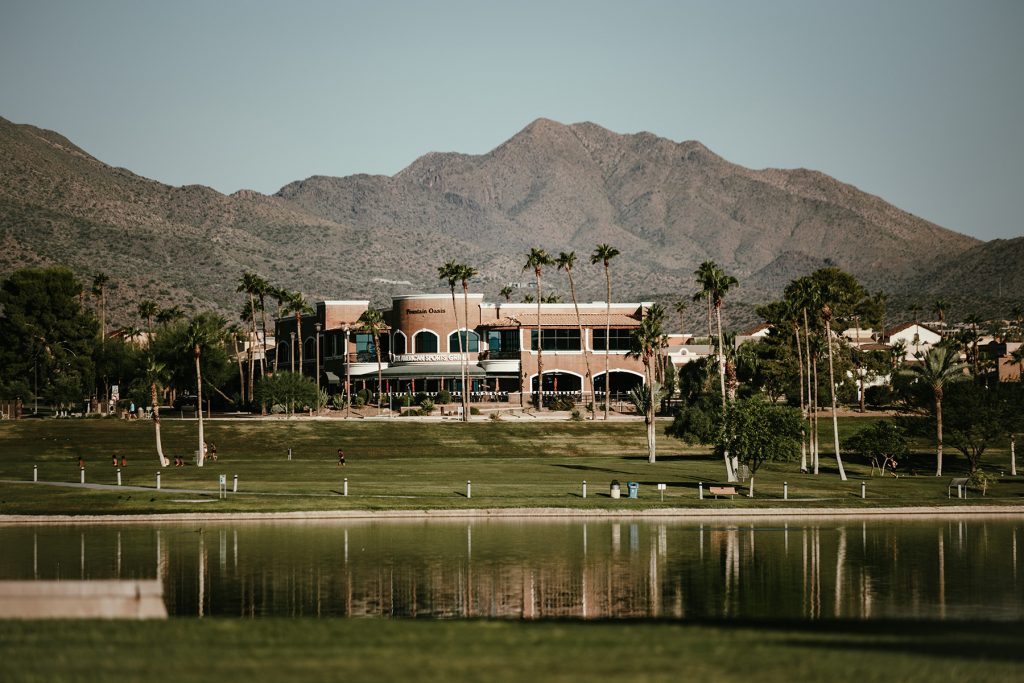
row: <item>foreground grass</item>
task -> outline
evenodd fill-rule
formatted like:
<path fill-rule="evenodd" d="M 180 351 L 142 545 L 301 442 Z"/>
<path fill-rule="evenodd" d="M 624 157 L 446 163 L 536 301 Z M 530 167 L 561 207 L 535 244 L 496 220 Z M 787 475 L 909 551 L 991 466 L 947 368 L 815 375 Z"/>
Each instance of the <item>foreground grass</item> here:
<path fill-rule="evenodd" d="M 0 681 L 238 680 L 345 681 L 574 681 L 619 679 L 633 681 L 853 681 L 1019 681 L 1024 654 L 1024 624 L 907 622 L 743 622 L 691 624 L 672 622 L 522 622 L 488 621 L 430 622 L 379 620 L 172 620 L 164 622 L 0 622 Z"/>
<path fill-rule="evenodd" d="M 908 468 L 917 476 L 872 478 L 866 463 L 846 462 L 849 482 L 839 481 L 832 456 L 825 454 L 820 476 L 800 475 L 797 463 L 772 464 L 757 475 L 754 499 L 698 500 L 698 484 L 721 482 L 724 468 L 706 449 L 691 448 L 660 433 L 658 463 L 647 464 L 642 423 L 503 422 L 313 421 L 212 421 L 207 424 L 207 439 L 217 444 L 220 460 L 205 467 L 166 468 L 162 472 L 162 487 L 187 492 L 155 491 L 156 462 L 152 425 L 146 421 L 92 420 L 28 420 L 0 425 L 0 479 L 24 482 L 0 484 L 0 514 L 97 514 L 365 509 L 448 509 L 552 506 L 573 508 L 634 509 L 668 506 L 740 508 L 765 506 L 865 508 L 898 505 L 943 505 L 960 502 L 946 498 L 948 479 L 929 476 L 934 456 L 922 450 Z M 87 483 L 115 484 L 112 454 L 129 458 L 121 477 L 125 485 L 147 487 L 143 490 L 98 490 L 30 484 L 33 466 L 38 466 L 41 482 L 79 482 L 78 457 L 85 458 Z M 166 454 L 186 456 L 196 448 L 195 421 L 165 420 L 163 429 Z M 1024 478 L 1004 477 L 985 499 L 972 494 L 967 504 L 1024 504 Z M 640 482 L 641 499 L 615 502 L 606 495 L 611 480 Z M 239 476 L 239 493 L 217 501 L 217 478 Z M 985 458 L 990 471 L 1008 470 L 1007 451 L 994 448 Z M 844 434 L 865 426 L 870 418 L 845 418 L 840 425 Z M 965 470 L 959 458 L 947 456 L 946 474 L 957 477 Z M 336 448 L 344 447 L 349 461 L 344 469 L 337 467 Z M 349 480 L 349 497 L 340 496 L 344 477 Z M 655 484 L 668 485 L 662 503 Z M 860 499 L 861 481 L 867 481 L 867 499 Z M 588 498 L 581 498 L 582 480 L 588 481 Z M 465 498 L 467 480 L 472 480 L 472 499 Z M 788 483 L 789 500 L 782 501 L 784 481 Z"/>

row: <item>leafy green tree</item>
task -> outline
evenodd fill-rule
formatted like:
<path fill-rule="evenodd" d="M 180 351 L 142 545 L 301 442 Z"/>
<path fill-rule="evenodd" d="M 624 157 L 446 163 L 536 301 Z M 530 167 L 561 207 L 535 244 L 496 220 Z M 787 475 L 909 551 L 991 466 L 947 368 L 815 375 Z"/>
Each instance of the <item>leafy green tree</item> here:
<path fill-rule="evenodd" d="M 541 409 L 543 405 L 543 341 L 541 312 L 542 294 L 541 280 L 543 267 L 556 264 L 554 260 L 543 248 L 531 248 L 522 271 L 533 270 L 536 281 L 537 322 L 536 326 L 537 334 L 537 356 L 538 360 L 537 391 L 535 402 L 536 408 Z"/>
<path fill-rule="evenodd" d="M 610 383 L 609 376 L 610 342 L 610 304 L 612 300 L 612 294 L 610 274 L 610 261 L 620 254 L 619 250 L 606 243 L 602 243 L 597 245 L 590 257 L 591 264 L 603 263 L 606 280 L 606 319 L 605 342 L 604 387 L 604 419 L 608 421 L 609 413 L 609 389 Z"/>
<path fill-rule="evenodd" d="M 259 401 L 270 406 L 280 406 L 291 413 L 293 406 L 306 407 L 316 407 L 322 397 L 318 397 L 316 385 L 313 379 L 297 373 L 283 371 L 261 377 L 256 386 L 256 396 Z"/>
<path fill-rule="evenodd" d="M 932 347 L 926 354 L 918 354 L 919 363 L 908 367 L 903 373 L 914 378 L 932 390 L 933 407 L 936 429 L 936 477 L 942 476 L 943 436 L 943 421 L 942 404 L 946 386 L 965 379 L 964 371 L 966 365 L 958 362 L 955 355 L 949 352 L 944 347 Z"/>
<path fill-rule="evenodd" d="M 905 432 L 891 420 L 881 420 L 861 430 L 846 440 L 844 447 L 870 463 L 884 476 L 886 467 L 891 467 L 894 471 L 910 454 Z"/>
<path fill-rule="evenodd" d="M 730 453 L 749 468 L 751 474 L 748 491 L 750 497 L 754 497 L 754 479 L 762 464 L 769 461 L 794 461 L 800 453 L 802 419 L 798 410 L 785 406 L 770 404 L 758 397 L 729 402 L 716 448 L 717 455 Z"/>
<path fill-rule="evenodd" d="M 9 398 L 28 398 L 24 391 L 31 386 L 33 395 L 40 396 L 63 408 L 75 404 L 80 404 L 94 375 L 93 353 L 100 327 L 94 315 L 83 308 L 81 302 L 82 287 L 69 270 L 59 268 L 17 270 L 0 284 L 0 391 Z"/>

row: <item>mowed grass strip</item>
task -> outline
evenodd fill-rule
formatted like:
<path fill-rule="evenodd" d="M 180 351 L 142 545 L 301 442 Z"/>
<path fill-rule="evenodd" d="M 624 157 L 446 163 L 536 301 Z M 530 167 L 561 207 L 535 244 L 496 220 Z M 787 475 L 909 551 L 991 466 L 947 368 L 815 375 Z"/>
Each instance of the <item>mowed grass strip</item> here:
<path fill-rule="evenodd" d="M 948 453 L 945 478 L 931 476 L 934 454 L 919 448 L 908 468 L 916 476 L 870 477 L 870 465 L 845 459 L 849 482 L 840 482 L 831 449 L 823 455 L 820 475 L 799 474 L 798 463 L 770 463 L 757 475 L 753 500 L 742 485 L 736 498 L 712 499 L 706 486 L 724 480 L 724 466 L 707 448 L 690 447 L 659 432 L 658 463 L 647 463 L 643 422 L 442 422 L 310 420 L 213 420 L 206 423 L 207 440 L 217 445 L 219 460 L 199 469 L 191 464 L 197 441 L 196 421 L 164 420 L 162 430 L 166 455 L 185 457 L 188 467 L 159 469 L 156 459 L 152 425 L 148 421 L 94 420 L 27 420 L 0 424 L 0 479 L 29 483 L 36 465 L 42 482 L 79 482 L 78 457 L 85 459 L 87 483 L 115 485 L 114 454 L 128 458 L 128 467 L 121 470 L 123 484 L 147 490 L 99 490 L 18 483 L 0 484 L 0 514 L 91 514 L 317 510 L 450 509 L 524 507 L 631 509 L 662 507 L 742 508 L 767 506 L 868 508 L 885 506 L 966 504 L 946 496 L 949 477 L 964 475 L 963 459 Z M 1008 450 L 994 447 L 986 456 L 986 466 L 1005 475 L 984 499 L 972 491 L 968 505 L 1024 503 L 1024 479 L 1008 477 Z M 612 501 L 607 493 L 612 480 L 640 482 L 640 499 Z M 240 492 L 217 500 L 218 477 L 224 474 L 230 490 L 236 473 Z M 846 434 L 867 425 L 872 418 L 843 418 L 840 431 Z M 337 466 L 336 450 L 341 446 L 348 455 L 345 468 Z M 705 500 L 698 500 L 698 484 L 705 483 Z M 861 499 L 861 481 L 867 481 L 867 498 Z M 664 503 L 655 486 L 665 482 Z M 164 491 L 154 489 L 158 470 Z M 582 498 L 582 481 L 588 482 L 588 498 Z M 466 481 L 472 481 L 472 498 L 467 498 Z M 782 500 L 784 483 L 788 483 L 789 500 Z M 345 477 L 350 495 L 341 496 Z"/>
<path fill-rule="evenodd" d="M 862 683 L 866 681 L 938 682 L 1019 681 L 1024 649 L 1024 625 L 1019 623 L 895 622 L 717 622 L 694 624 L 674 622 L 576 622 L 358 620 L 300 618 L 255 620 L 177 619 L 160 622 L 0 622 L 0 679 L 10 683 L 25 681 L 227 680 L 308 681 L 562 681 L 605 680 L 654 681 L 704 680 L 720 682 L 823 681 Z"/>

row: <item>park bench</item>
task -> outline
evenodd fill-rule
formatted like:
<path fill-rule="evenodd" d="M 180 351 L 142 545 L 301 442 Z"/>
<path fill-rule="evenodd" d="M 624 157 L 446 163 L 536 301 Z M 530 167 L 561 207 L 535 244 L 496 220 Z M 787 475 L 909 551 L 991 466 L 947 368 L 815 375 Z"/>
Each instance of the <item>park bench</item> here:
<path fill-rule="evenodd" d="M 727 495 L 731 497 L 736 495 L 736 486 L 709 486 L 709 492 L 717 499 L 719 495 L 723 496 Z"/>
<path fill-rule="evenodd" d="M 958 492 L 958 498 L 966 498 L 969 479 L 970 478 L 964 477 L 951 478 L 947 491 L 947 498 L 951 498 L 951 491 L 955 488 Z"/>

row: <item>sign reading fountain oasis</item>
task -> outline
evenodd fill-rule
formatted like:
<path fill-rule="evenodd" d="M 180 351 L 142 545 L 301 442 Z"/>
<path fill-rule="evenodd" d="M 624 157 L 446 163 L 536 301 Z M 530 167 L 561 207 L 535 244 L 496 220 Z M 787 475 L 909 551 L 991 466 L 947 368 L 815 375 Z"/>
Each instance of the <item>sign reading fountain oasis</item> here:
<path fill-rule="evenodd" d="M 406 314 L 409 315 L 440 314 L 445 314 L 447 309 L 426 308 L 428 309 L 406 309 Z"/>

